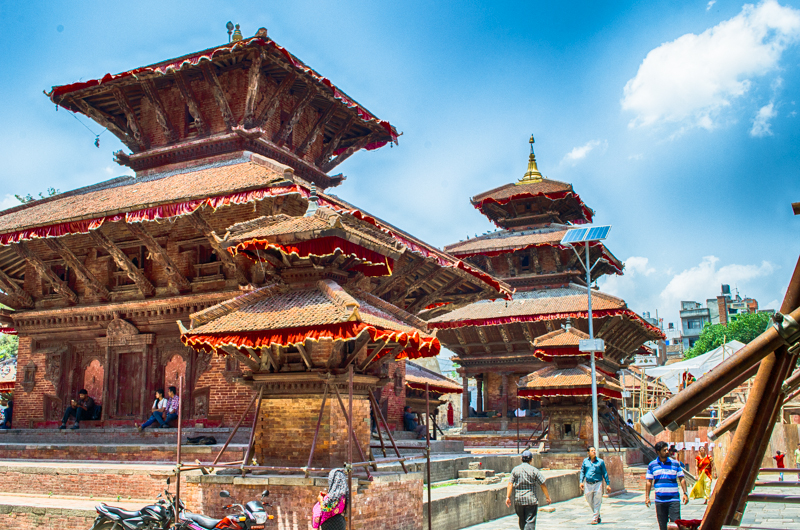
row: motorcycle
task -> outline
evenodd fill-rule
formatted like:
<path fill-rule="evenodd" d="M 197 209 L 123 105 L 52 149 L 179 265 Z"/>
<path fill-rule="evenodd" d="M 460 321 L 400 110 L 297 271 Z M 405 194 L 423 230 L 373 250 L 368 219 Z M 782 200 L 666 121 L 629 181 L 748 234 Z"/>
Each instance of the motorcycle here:
<path fill-rule="evenodd" d="M 169 530 L 175 518 L 175 497 L 166 488 L 163 495 L 159 493 L 156 503 L 145 507 L 137 511 L 129 511 L 102 503 L 96 507 L 97 515 L 91 530 Z M 179 504 L 181 510 L 185 510 L 185 505 L 181 500 Z M 170 484 L 169 477 L 166 485 Z"/>
<path fill-rule="evenodd" d="M 230 509 L 235 507 L 239 509 L 239 513 L 226 516 L 221 519 L 217 519 L 194 513 L 185 510 L 181 512 L 181 521 L 178 526 L 179 530 L 263 530 L 267 522 L 274 519 L 274 515 L 270 515 L 266 513 L 265 507 L 271 505 L 263 501 L 269 494 L 269 490 L 264 490 L 261 495 L 261 499 L 248 502 L 244 505 L 237 503 L 231 503 L 222 508 Z M 219 493 L 222 498 L 230 498 L 230 493 L 224 490 Z"/>

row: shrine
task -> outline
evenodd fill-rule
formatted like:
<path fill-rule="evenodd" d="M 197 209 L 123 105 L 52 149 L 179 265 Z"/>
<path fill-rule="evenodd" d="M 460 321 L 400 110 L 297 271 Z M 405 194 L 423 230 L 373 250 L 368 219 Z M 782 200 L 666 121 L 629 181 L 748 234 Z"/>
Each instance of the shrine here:
<path fill-rule="evenodd" d="M 324 383 L 315 375 L 322 369 L 337 381 L 351 362 L 356 368 L 359 400 L 370 387 L 391 425 L 402 425 L 404 358 L 437 353 L 439 342 L 415 314 L 442 303 L 454 308 L 482 299 L 510 297 L 511 288 L 490 275 L 411 236 L 323 190 L 342 184 L 346 177 L 328 173 L 359 150 L 373 150 L 397 141 L 398 132 L 270 38 L 263 27 L 252 37 L 98 79 L 54 87 L 47 95 L 58 107 L 90 118 L 113 133 L 129 150 L 115 153 L 117 162 L 134 170 L 134 176 L 125 176 L 0 211 L 0 300 L 14 310 L 0 315 L 4 329 L 19 334 L 18 372 L 14 389 L 14 423 L 18 428 L 55 427 L 78 389 L 85 387 L 102 407 L 101 425 L 131 426 L 148 414 L 154 390 L 186 381 L 181 395 L 185 422 L 207 426 L 230 425 L 242 416 L 256 388 L 264 388 L 265 411 L 272 399 L 308 399 L 316 410 Z M 202 331 L 218 325 L 218 311 L 241 315 L 237 304 L 275 302 L 302 331 L 305 340 L 224 347 L 205 341 Z M 301 290 L 329 303 L 330 312 L 320 315 L 291 293 Z M 306 334 L 342 324 L 336 334 Z M 296 421 L 306 406 L 298 401 L 291 407 Z M 176 320 L 190 328 L 183 338 Z M 399 388 L 385 383 L 399 375 Z M 259 456 L 269 460 L 269 451 L 261 446 Z"/>
<path fill-rule="evenodd" d="M 591 287 L 595 336 L 605 341 L 606 351 L 596 363 L 610 398 L 619 398 L 620 387 L 615 377 L 629 356 L 645 342 L 661 337 L 663 333 L 628 308 L 624 301 L 586 284 L 586 272 L 581 261 L 571 248 L 560 243 L 564 235 L 572 226 L 592 222 L 594 213 L 569 184 L 545 178 L 538 169 L 531 136 L 528 169 L 520 180 L 477 195 L 471 199 L 472 205 L 497 226 L 498 230 L 444 247 L 445 251 L 485 272 L 499 277 L 515 289 L 512 300 L 479 301 L 451 310 L 446 306 L 437 306 L 423 314 L 444 346 L 455 352 L 463 387 L 462 419 L 467 432 L 509 432 L 512 420 L 528 430 L 542 427 L 547 419 L 551 427 L 551 448 L 565 450 L 585 447 L 586 433 L 591 433 L 591 408 L 581 396 L 588 377 L 585 373 L 586 356 L 577 350 L 577 341 L 588 336 L 588 312 L 587 289 Z M 591 282 L 606 274 L 623 274 L 623 264 L 600 242 L 590 243 Z M 467 381 L 474 378 L 477 385 L 475 406 L 471 407 Z M 525 417 L 516 419 L 513 412 L 518 408 L 526 410 Z M 564 419 L 564 413 L 569 410 L 572 417 Z"/>

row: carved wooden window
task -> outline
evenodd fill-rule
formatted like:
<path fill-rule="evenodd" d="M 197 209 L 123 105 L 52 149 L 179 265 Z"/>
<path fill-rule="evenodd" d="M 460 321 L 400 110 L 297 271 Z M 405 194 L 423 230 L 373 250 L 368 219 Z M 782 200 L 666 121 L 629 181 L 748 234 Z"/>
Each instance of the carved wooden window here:
<path fill-rule="evenodd" d="M 528 256 L 521 256 L 520 259 L 520 267 L 522 271 L 526 272 L 530 271 L 530 257 Z"/>
<path fill-rule="evenodd" d="M 118 243 L 125 254 L 138 269 L 144 273 L 144 270 L 147 258 L 147 251 L 145 247 L 137 244 L 126 246 L 123 244 Z M 128 275 L 128 273 L 117 265 L 116 269 L 113 275 L 115 289 L 126 289 L 135 287 L 135 282 Z"/>
<path fill-rule="evenodd" d="M 69 272 L 69 268 L 64 262 L 59 260 L 60 261 L 48 261 L 46 263 L 58 278 L 71 287 L 69 279 L 70 275 Z M 45 278 L 42 278 L 43 284 L 43 291 L 45 296 L 56 296 L 57 293 L 52 283 Z"/>
<path fill-rule="evenodd" d="M 191 137 L 196 136 L 200 133 L 195 119 L 189 111 L 188 106 L 185 113 L 186 133 L 186 137 Z"/>
<path fill-rule="evenodd" d="M 181 245 L 181 250 L 187 253 L 189 262 L 191 265 L 192 282 L 202 282 L 224 280 L 223 265 L 213 248 L 204 240 L 198 240 L 191 243 L 192 244 Z"/>

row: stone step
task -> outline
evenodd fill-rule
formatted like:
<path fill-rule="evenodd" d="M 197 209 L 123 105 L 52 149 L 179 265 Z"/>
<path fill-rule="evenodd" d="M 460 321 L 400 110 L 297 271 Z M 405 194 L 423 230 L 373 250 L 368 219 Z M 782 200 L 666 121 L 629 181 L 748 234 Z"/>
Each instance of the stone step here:
<path fill-rule="evenodd" d="M 468 478 L 475 479 L 484 479 L 488 477 L 492 477 L 496 474 L 494 470 L 484 469 L 468 469 L 466 470 L 459 470 L 458 475 L 459 479 L 464 479 Z"/>
<path fill-rule="evenodd" d="M 392 436 L 396 441 L 401 440 L 415 440 L 417 437 L 416 433 L 409 431 L 392 431 Z M 389 441 L 389 438 L 386 432 L 382 430 L 381 433 L 385 441 Z M 377 438 L 377 436 L 374 437 Z"/>
<path fill-rule="evenodd" d="M 96 428 L 86 425 L 82 422 L 80 430 L 58 429 L 57 425 L 49 428 L 21 429 L 0 430 L 0 444 L 9 443 L 41 443 L 64 444 L 103 444 L 107 443 L 136 444 L 175 444 L 177 440 L 177 428 L 157 428 L 152 426 L 140 432 L 134 427 L 112 427 Z M 233 430 L 229 427 L 189 427 L 181 430 L 184 441 L 189 437 L 204 436 L 214 437 L 219 444 L 223 444 Z M 247 443 L 250 435 L 250 428 L 239 428 L 232 442 L 238 443 Z"/>
<path fill-rule="evenodd" d="M 75 462 L 88 461 L 137 462 L 159 462 L 175 464 L 177 449 L 176 445 L 167 443 L 133 444 L 85 444 L 63 443 L 58 444 L 46 443 L 0 443 L 0 460 L 37 460 Z M 222 443 L 215 445 L 183 445 L 181 449 L 183 463 L 192 462 L 197 459 L 203 462 L 211 462 L 222 447 Z M 242 444 L 230 444 L 223 455 L 221 461 L 234 461 L 243 459 L 247 443 Z"/>
<path fill-rule="evenodd" d="M 446 440 L 431 440 L 431 453 L 444 453 L 465 454 L 463 442 Z M 405 440 L 397 441 L 401 455 L 425 453 L 427 443 L 423 440 Z M 382 455 L 380 451 L 380 444 L 377 440 L 372 440 L 371 447 L 375 456 Z M 392 444 L 384 442 L 386 448 L 387 454 L 393 454 Z"/>

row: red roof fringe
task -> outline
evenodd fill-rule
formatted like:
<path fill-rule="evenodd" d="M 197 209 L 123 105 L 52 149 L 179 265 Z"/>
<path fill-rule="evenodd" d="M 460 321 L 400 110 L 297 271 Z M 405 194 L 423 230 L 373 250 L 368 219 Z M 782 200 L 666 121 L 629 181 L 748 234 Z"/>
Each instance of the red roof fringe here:
<path fill-rule="evenodd" d="M 446 322 L 428 322 L 429 328 L 448 329 L 469 326 L 478 326 L 499 325 L 517 322 L 531 322 L 564 319 L 568 317 L 575 318 L 588 318 L 588 311 L 584 312 L 552 313 L 541 315 L 524 315 L 510 316 L 487 319 L 470 319 L 458 321 Z M 600 318 L 608 316 L 627 316 L 641 326 L 662 338 L 666 338 L 664 333 L 658 328 L 646 322 L 636 313 L 628 309 L 609 309 L 605 310 L 593 310 L 593 318 Z"/>
<path fill-rule="evenodd" d="M 536 349 L 533 353 L 534 356 L 545 362 L 553 362 L 558 357 L 589 357 L 591 353 L 585 352 L 581 352 L 577 347 L 571 346 L 565 347 L 548 347 L 547 351 L 540 349 Z M 596 359 L 603 359 L 603 353 L 601 352 L 596 352 Z"/>
<path fill-rule="evenodd" d="M 573 224 L 583 224 L 592 222 L 593 214 L 592 210 L 587 207 L 580 198 L 578 194 L 572 191 L 565 191 L 561 192 L 542 192 L 533 194 L 528 192 L 513 195 L 507 198 L 496 199 L 489 197 L 473 204 L 475 208 L 479 209 L 482 214 L 485 203 L 493 202 L 499 205 L 504 205 L 513 200 L 528 198 L 534 198 L 540 196 L 544 196 L 552 200 L 556 200 L 573 197 L 577 200 L 586 219 L 585 221 L 581 220 L 573 221 Z"/>
<path fill-rule="evenodd" d="M 526 389 L 523 387 L 518 388 L 517 394 L 524 397 L 539 398 L 555 397 L 592 396 L 591 386 L 581 386 L 568 389 Z M 598 395 L 602 395 L 614 399 L 622 399 L 621 392 L 600 386 L 598 386 L 597 391 Z"/>
<path fill-rule="evenodd" d="M 55 87 L 50 94 L 51 98 L 116 80 L 145 73 L 157 73 L 165 76 L 172 71 L 179 71 L 185 66 L 196 66 L 202 61 L 212 61 L 215 56 L 230 53 L 249 46 L 269 46 L 281 53 L 294 67 L 303 71 L 320 83 L 328 87 L 333 93 L 334 98 L 340 101 L 349 108 L 354 108 L 361 119 L 365 121 L 374 121 L 383 127 L 391 137 L 392 141 L 396 142 L 398 137 L 397 133 L 388 121 L 380 120 L 336 87 L 329 79 L 322 76 L 301 62 L 285 49 L 270 39 L 265 40 L 258 37 L 252 38 L 226 44 L 171 61 L 138 68 L 114 75 L 106 74 L 102 78 Z M 365 149 L 370 150 L 380 148 L 388 142 L 383 141 L 367 145 Z"/>
<path fill-rule="evenodd" d="M 429 384 L 429 390 L 433 392 L 437 392 L 443 394 L 459 394 L 463 393 L 463 389 L 458 387 L 458 389 L 447 387 L 441 387 L 434 384 Z M 422 383 L 412 382 L 406 381 L 406 386 L 413 389 L 420 390 L 426 390 L 426 386 Z"/>

